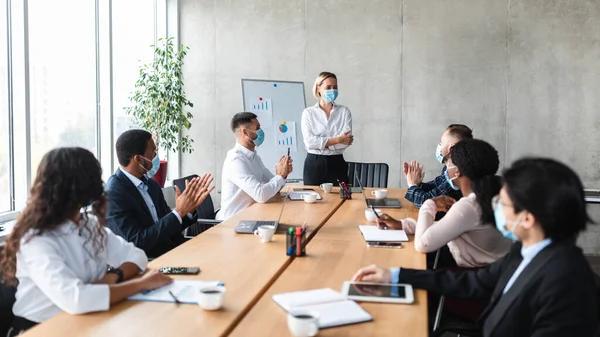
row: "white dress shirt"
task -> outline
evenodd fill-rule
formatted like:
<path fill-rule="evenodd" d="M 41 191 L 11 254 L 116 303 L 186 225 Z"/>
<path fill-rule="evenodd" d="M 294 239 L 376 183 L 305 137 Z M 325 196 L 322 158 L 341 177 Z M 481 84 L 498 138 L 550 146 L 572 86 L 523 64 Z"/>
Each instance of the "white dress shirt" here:
<path fill-rule="evenodd" d="M 18 280 L 16 299 L 13 309 L 14 314 L 34 322 L 43 322 L 64 311 L 70 314 L 81 314 L 89 312 L 109 310 L 110 298 L 109 286 L 105 284 L 90 284 L 104 277 L 108 265 L 118 267 L 127 261 L 136 264 L 142 271 L 146 269 L 148 259 L 143 251 L 111 232 L 109 228 L 104 228 L 104 249 L 98 253 L 89 239 L 90 232 L 97 232 L 98 224 L 96 217 L 90 215 L 87 224 L 82 219 L 82 231 L 70 220 L 54 230 L 46 232 L 41 235 L 25 235 L 21 241 L 19 250 L 16 256 L 16 276 Z"/>
<path fill-rule="evenodd" d="M 503 291 L 504 295 L 512 286 L 522 272 L 539 252 L 545 248 L 552 243 L 552 239 L 548 238 L 541 241 L 530 246 L 521 248 L 521 254 L 523 259 L 507 283 Z"/>
<path fill-rule="evenodd" d="M 352 118 L 350 110 L 346 106 L 340 105 L 334 103 L 329 120 L 324 110 L 320 109 L 319 102 L 316 105 L 306 108 L 302 114 L 301 126 L 305 147 L 308 153 L 320 155 L 341 155 L 349 145 L 341 144 L 337 144 L 327 147 L 326 144 L 329 138 L 335 137 L 343 135 L 347 131 L 352 131 Z"/>
<path fill-rule="evenodd" d="M 256 202 L 265 203 L 278 193 L 285 184 L 285 179 L 281 176 L 272 174 L 264 165 L 260 157 L 257 153 L 246 148 L 238 143 L 236 143 L 235 147 L 228 151 L 223 167 L 222 174 L 222 194 L 221 209 L 218 213 L 216 218 L 219 220 L 224 220 L 238 213 Z"/>
<path fill-rule="evenodd" d="M 121 167 L 121 170 L 137 188 L 145 202 L 151 213 L 153 219 L 156 224 L 159 220 L 155 206 L 153 201 L 148 191 L 148 185 L 138 178 L 129 173 Z M 175 210 L 171 211 L 178 219 L 181 225 L 182 221 L 181 215 Z"/>

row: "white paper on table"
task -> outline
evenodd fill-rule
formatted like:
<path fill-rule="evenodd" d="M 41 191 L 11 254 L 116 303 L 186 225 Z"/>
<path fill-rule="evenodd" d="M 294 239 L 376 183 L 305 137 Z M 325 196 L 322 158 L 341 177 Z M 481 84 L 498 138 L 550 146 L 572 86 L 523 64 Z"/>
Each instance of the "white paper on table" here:
<path fill-rule="evenodd" d="M 170 290 L 181 303 L 196 304 L 198 299 L 198 293 L 200 288 L 223 285 L 223 283 L 216 281 L 203 281 L 181 280 L 174 280 L 173 282 L 157 289 L 136 294 L 128 298 L 128 300 L 163 302 L 175 302 L 174 298 L 169 293 Z"/>
<path fill-rule="evenodd" d="M 406 232 L 403 230 L 386 230 L 380 229 L 376 226 L 368 225 L 360 225 L 359 228 L 362 233 L 364 237 L 365 241 L 372 241 L 395 242 L 405 242 L 409 241 Z"/>

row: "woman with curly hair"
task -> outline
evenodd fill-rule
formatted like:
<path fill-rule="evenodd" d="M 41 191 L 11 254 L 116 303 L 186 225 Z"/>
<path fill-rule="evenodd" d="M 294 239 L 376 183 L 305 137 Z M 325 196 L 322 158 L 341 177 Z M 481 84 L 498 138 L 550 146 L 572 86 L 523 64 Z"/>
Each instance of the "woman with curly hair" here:
<path fill-rule="evenodd" d="M 131 279 L 146 269 L 148 260 L 143 251 L 114 234 L 105 226 L 106 201 L 104 194 L 101 166 L 92 153 L 82 148 L 58 148 L 47 153 L 40 163 L 27 206 L 20 216 L 11 235 L 7 238 L 0 260 L 3 282 L 17 286 L 16 301 L 13 307 L 14 319 L 8 336 L 14 336 L 29 328 L 54 316 L 62 311 L 73 314 L 107 310 L 113 305 L 141 291 L 154 289 L 171 282 L 170 278 L 156 271 L 150 271 L 140 278 Z M 91 213 L 80 211 L 91 205 Z"/>
<path fill-rule="evenodd" d="M 428 253 L 433 252 L 447 245 L 457 265 L 461 267 L 481 267 L 494 262 L 505 255 L 510 249 L 511 241 L 505 238 L 495 227 L 494 214 L 491 204 L 492 198 L 500 192 L 501 184 L 500 179 L 495 175 L 499 167 L 498 152 L 488 143 L 482 140 L 472 139 L 462 141 L 454 145 L 445 159 L 446 168 L 445 173 L 446 178 L 451 187 L 462 192 L 463 197 L 455 203 L 448 196 L 441 196 L 426 201 L 420 209 L 418 220 L 410 219 L 396 220 L 384 213 L 378 221 L 378 226 L 393 229 L 404 229 L 407 233 L 415 235 L 414 244 L 417 251 Z M 439 222 L 433 222 L 437 211 L 448 212 Z"/>

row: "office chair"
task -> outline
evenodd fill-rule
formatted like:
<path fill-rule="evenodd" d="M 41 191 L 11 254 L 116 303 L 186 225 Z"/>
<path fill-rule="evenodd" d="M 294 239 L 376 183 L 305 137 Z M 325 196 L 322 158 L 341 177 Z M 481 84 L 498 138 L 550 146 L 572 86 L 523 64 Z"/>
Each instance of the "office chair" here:
<path fill-rule="evenodd" d="M 436 312 L 433 329 L 431 337 L 440 337 L 448 332 L 456 334 L 459 336 L 479 337 L 483 336 L 482 330 L 477 322 L 478 318 L 484 310 L 487 303 L 483 301 L 477 300 L 447 299 L 441 295 Z M 433 269 L 437 269 L 440 262 L 441 250 L 438 249 L 433 266 Z M 459 268 L 447 268 L 453 270 L 462 270 L 479 269 L 477 268 Z M 461 315 L 454 314 L 461 311 Z"/>
<path fill-rule="evenodd" d="M 7 285 L 2 281 L 0 279 L 0 317 L 3 317 L 0 320 L 0 336 L 6 336 L 8 330 L 12 324 L 13 316 L 12 308 L 16 300 L 15 297 L 16 287 Z M 0 246 L 0 253 L 2 249 Z"/>
<path fill-rule="evenodd" d="M 355 186 L 359 186 L 355 179 L 360 179 L 360 181 L 364 187 L 381 188 L 387 188 L 389 171 L 389 166 L 385 163 L 368 163 L 348 162 L 348 169 L 349 183 Z"/>
<path fill-rule="evenodd" d="M 185 229 L 183 233 L 185 238 L 189 238 L 193 237 L 222 222 L 221 220 L 215 220 L 216 214 L 218 210 L 215 211 L 211 196 L 208 195 L 204 202 L 196 208 L 198 219 L 196 223 L 192 225 Z M 194 174 L 189 176 L 178 179 L 173 180 L 173 184 L 178 187 L 183 194 L 185 187 L 185 181 L 190 180 L 194 178 L 199 176 Z"/>

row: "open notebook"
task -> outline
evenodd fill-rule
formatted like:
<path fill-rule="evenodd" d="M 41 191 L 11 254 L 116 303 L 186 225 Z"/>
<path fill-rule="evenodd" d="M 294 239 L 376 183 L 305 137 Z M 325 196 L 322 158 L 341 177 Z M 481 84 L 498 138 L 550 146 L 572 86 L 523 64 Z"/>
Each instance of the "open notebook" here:
<path fill-rule="evenodd" d="M 342 294 L 329 288 L 313 290 L 279 294 L 274 295 L 272 298 L 278 305 L 288 312 L 295 308 L 299 308 L 316 311 L 320 314 L 319 323 L 319 328 L 325 328 L 371 321 L 372 316 L 368 313 L 354 301 L 346 299 Z"/>
<path fill-rule="evenodd" d="M 365 241 L 395 242 L 405 242 L 409 241 L 409 240 L 404 230 L 386 230 L 380 229 L 376 226 L 370 225 L 360 225 L 359 228 L 364 237 Z"/>

